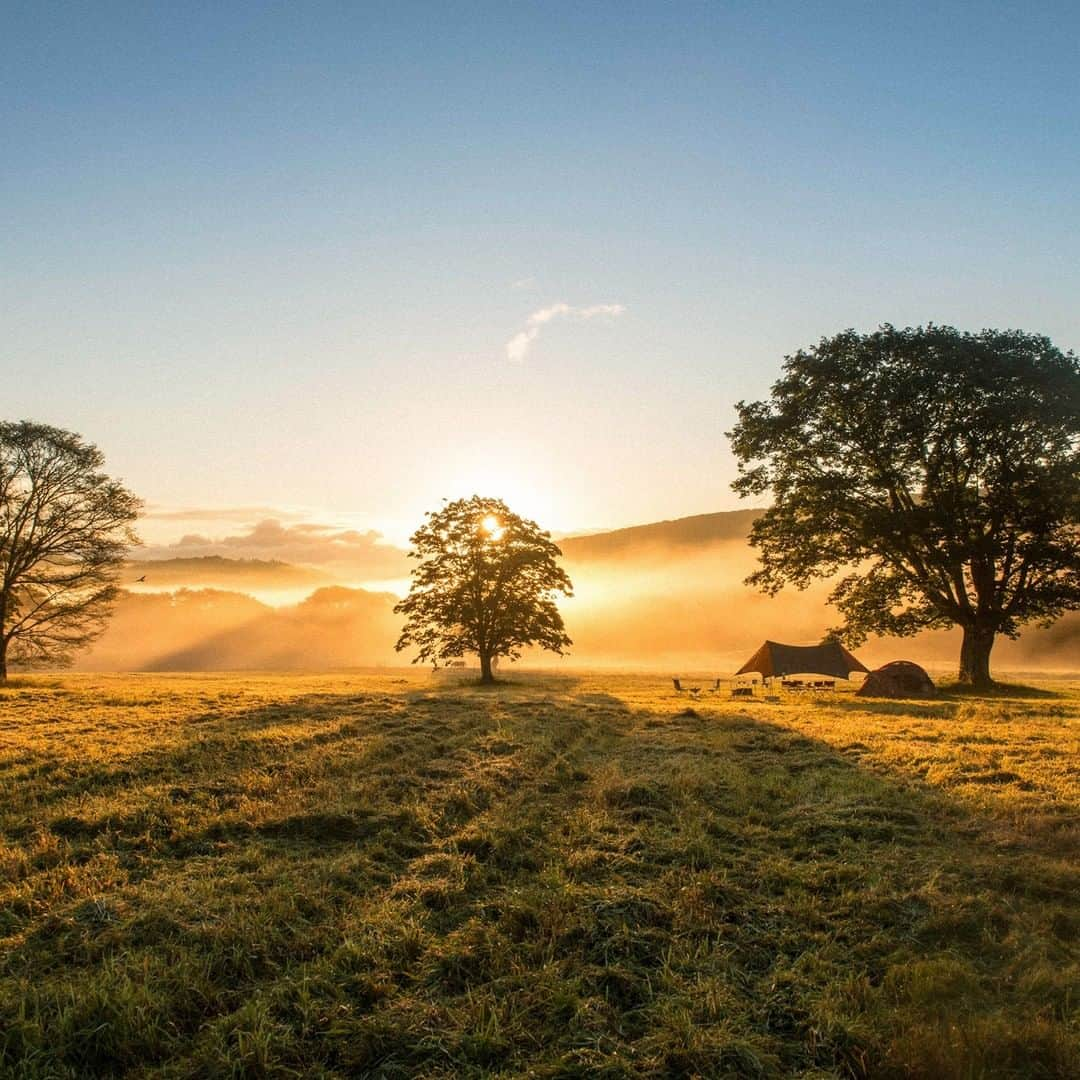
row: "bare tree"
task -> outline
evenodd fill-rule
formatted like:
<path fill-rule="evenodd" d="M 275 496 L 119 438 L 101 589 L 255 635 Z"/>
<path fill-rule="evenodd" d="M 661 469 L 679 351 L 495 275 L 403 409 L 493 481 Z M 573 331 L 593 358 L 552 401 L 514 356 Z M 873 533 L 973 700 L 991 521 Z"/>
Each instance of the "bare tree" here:
<path fill-rule="evenodd" d="M 9 662 L 30 666 L 62 666 L 101 633 L 118 590 L 117 577 L 129 546 L 138 542 L 132 527 L 141 505 L 136 496 L 101 471 L 104 459 L 100 451 L 76 434 L 46 425 L 26 422 L 0 422 L 0 682 L 6 681 Z"/>

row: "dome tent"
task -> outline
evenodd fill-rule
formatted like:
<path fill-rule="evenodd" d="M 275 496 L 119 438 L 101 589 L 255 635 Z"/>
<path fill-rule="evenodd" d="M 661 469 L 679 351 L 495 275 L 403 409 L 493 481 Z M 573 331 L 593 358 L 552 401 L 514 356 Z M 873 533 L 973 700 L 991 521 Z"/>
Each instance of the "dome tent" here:
<path fill-rule="evenodd" d="M 855 696 L 894 698 L 932 697 L 937 693 L 935 685 L 925 670 L 911 661 L 892 661 L 869 674 Z"/>

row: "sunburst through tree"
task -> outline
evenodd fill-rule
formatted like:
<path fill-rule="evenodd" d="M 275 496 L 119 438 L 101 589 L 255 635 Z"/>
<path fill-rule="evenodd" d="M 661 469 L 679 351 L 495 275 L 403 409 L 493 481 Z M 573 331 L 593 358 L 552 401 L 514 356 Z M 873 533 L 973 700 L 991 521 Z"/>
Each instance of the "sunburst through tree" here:
<path fill-rule="evenodd" d="M 570 579 L 556 561 L 562 553 L 549 535 L 533 521 L 515 515 L 501 499 L 474 496 L 449 503 L 440 511 L 428 513 L 426 523 L 412 535 L 410 557 L 417 559 L 408 596 L 394 610 L 407 618 L 396 649 L 418 648 L 414 662 L 431 661 L 435 666 L 473 653 L 479 657 L 482 682 L 494 682 L 493 663 L 498 658 L 518 659 L 522 648 L 534 645 L 561 655 L 570 644 L 555 597 L 573 595 Z"/>

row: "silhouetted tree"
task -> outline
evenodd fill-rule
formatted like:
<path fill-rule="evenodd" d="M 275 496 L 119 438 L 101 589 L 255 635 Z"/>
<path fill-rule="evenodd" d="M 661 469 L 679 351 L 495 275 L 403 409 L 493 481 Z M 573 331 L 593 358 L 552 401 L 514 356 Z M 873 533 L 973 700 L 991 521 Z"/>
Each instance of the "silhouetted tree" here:
<path fill-rule="evenodd" d="M 473 652 L 479 656 L 482 682 L 493 682 L 493 661 L 498 657 L 517 658 L 523 646 L 536 645 L 559 654 L 571 644 L 555 601 L 556 594 L 572 595 L 571 581 L 556 561 L 562 552 L 536 523 L 513 514 L 502 500 L 476 496 L 452 502 L 439 511 L 427 513 L 427 522 L 412 535 L 410 557 L 418 560 L 408 596 L 394 608 L 407 619 L 396 648 L 400 651 L 411 645 L 420 650 L 413 662 L 430 661 L 435 665 Z"/>
<path fill-rule="evenodd" d="M 9 661 L 34 666 L 62 665 L 100 633 L 117 592 L 116 580 L 129 544 L 137 542 L 131 528 L 140 507 L 137 497 L 101 472 L 103 454 L 75 434 L 42 424 L 0 422 L 0 681 L 6 681 Z"/>
<path fill-rule="evenodd" d="M 870 633 L 911 635 L 925 628 L 962 627 L 960 679 L 979 688 L 991 685 L 989 658 L 997 634 L 1016 637 L 1023 622 L 1046 625 L 1080 604 L 1080 362 L 1044 337 L 1013 331 L 987 330 L 973 334 L 933 325 L 899 330 L 887 325 L 866 336 L 848 330 L 787 358 L 769 401 L 737 404 L 738 422 L 730 436 L 741 474 L 733 486 L 743 496 L 771 493 L 774 502 L 752 526 L 751 543 L 759 549 L 762 567 L 747 580 L 772 594 L 788 583 L 804 589 L 812 579 L 843 574 L 829 598 L 843 614 L 842 639 L 857 645 Z"/>

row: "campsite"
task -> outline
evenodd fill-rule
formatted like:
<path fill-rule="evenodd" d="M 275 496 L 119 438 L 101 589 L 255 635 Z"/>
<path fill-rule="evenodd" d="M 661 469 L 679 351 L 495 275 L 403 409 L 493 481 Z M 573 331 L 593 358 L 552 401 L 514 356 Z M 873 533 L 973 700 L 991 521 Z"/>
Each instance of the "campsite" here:
<path fill-rule="evenodd" d="M 17 1075 L 590 1076 L 1071 1076 L 1080 1065 L 1075 1034 L 1077 849 L 1080 688 L 1045 678 L 983 696 L 944 687 L 932 702 L 860 699 L 849 693 L 785 694 L 777 705 L 714 696 L 690 703 L 659 676 L 518 674 L 487 691 L 466 675 L 383 674 L 22 676 L 0 692 L 6 798 L 2 807 L 0 1062 Z"/>
<path fill-rule="evenodd" d="M 0 297 L 0 1080 L 1080 1080 L 1080 4 L 703 3 L 699 0 L 77 3 L 0 3 Z"/>
<path fill-rule="evenodd" d="M 1080 568 L 1072 518 L 1030 505 L 1059 489 L 1054 468 L 1020 484 L 1006 461 L 991 497 L 974 499 L 927 467 L 927 495 L 947 508 L 966 496 L 977 534 L 942 514 L 932 530 L 912 510 L 847 505 L 851 527 L 808 523 L 782 498 L 751 517 L 744 544 L 663 552 L 660 575 L 756 548 L 757 570 L 731 588 L 739 611 L 791 581 L 833 576 L 831 591 L 805 601 L 819 627 L 836 607 L 845 625 L 809 640 L 759 640 L 753 622 L 708 616 L 711 641 L 741 640 L 738 665 L 600 673 L 572 663 L 573 633 L 590 649 L 589 624 L 575 621 L 574 585 L 552 533 L 491 494 L 441 500 L 410 536 L 411 576 L 396 595 L 327 585 L 279 613 L 250 598 L 224 632 L 220 590 L 168 590 L 127 610 L 138 640 L 161 631 L 145 614 L 196 607 L 195 649 L 168 649 L 169 665 L 227 664 L 234 642 L 258 642 L 280 666 L 295 663 L 288 633 L 301 635 L 318 671 L 56 672 L 107 638 L 123 577 L 145 589 L 158 564 L 129 562 L 141 500 L 102 470 L 103 453 L 76 434 L 38 422 L 0 424 L 0 776 L 0 1071 L 24 1078 L 141 1076 L 490 1077 L 1072 1077 L 1080 1068 L 1076 1021 L 1080 688 L 1074 672 L 1010 674 L 990 659 L 996 640 L 1040 620 L 1023 647 L 1075 640 Z M 814 365 L 836 348 L 890 384 L 898 377 L 876 357 L 883 344 L 938 360 L 970 392 L 983 377 L 965 359 L 971 347 L 1028 375 L 1029 438 L 1055 440 L 1078 416 L 1042 417 L 1041 364 L 1073 387 L 1079 362 L 1030 337 L 1023 365 L 993 336 L 886 328 L 867 338 L 840 336 L 798 362 Z M 322 639 L 362 657 L 366 642 L 412 659 L 370 670 L 331 668 L 318 651 Z M 829 544 L 851 554 L 871 542 L 879 562 L 837 578 Z M 626 589 L 591 598 L 625 631 Z M 906 658 L 935 645 L 952 653 L 951 675 Z M 684 522 L 645 526 L 647 536 L 685 533 Z M 614 533 L 624 580 L 638 566 Z M 917 575 L 937 558 L 948 585 Z M 589 592 L 595 569 L 578 561 L 573 573 Z M 1058 468 L 1080 474 L 1067 439 Z M 263 575 L 289 566 L 242 564 L 241 573 Z M 289 530 L 270 521 L 252 531 L 278 539 Z M 951 529 L 951 548 L 935 545 L 936 528 Z M 757 620 L 786 602 L 770 595 Z M 1004 554 L 988 563 L 987 534 Z M 765 407 L 743 411 L 760 427 Z"/>

